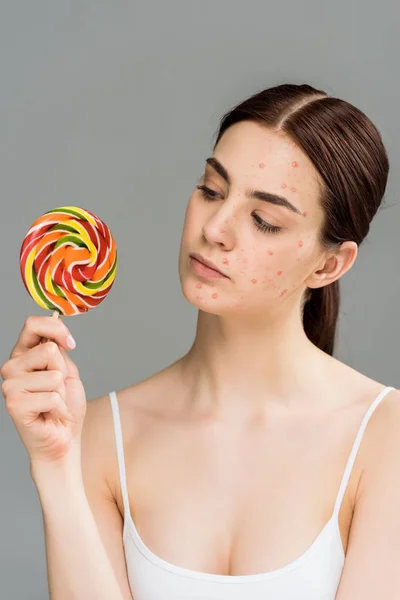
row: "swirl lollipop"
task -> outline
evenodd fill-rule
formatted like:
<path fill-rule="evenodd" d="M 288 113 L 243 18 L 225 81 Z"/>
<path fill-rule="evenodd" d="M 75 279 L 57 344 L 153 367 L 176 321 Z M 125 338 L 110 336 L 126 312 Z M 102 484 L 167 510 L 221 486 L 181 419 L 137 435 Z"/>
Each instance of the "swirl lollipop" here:
<path fill-rule="evenodd" d="M 32 224 L 23 241 L 20 252 L 20 270 L 24 285 L 30 295 L 42 308 L 54 310 L 53 316 L 65 315 L 69 316 L 83 313 L 97 306 L 106 297 L 112 286 L 115 278 L 117 265 L 117 252 L 115 242 L 107 226 L 95 215 L 89 211 L 75 206 L 65 206 L 48 211 Z"/>

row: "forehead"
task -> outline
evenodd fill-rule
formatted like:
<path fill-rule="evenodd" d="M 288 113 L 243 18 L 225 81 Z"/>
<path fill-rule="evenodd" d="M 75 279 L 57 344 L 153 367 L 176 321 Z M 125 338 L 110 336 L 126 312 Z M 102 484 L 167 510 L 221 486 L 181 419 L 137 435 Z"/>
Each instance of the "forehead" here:
<path fill-rule="evenodd" d="M 247 186 L 252 184 L 260 186 L 264 183 L 264 187 L 270 185 L 278 187 L 285 182 L 289 188 L 293 185 L 298 193 L 293 198 L 311 194 L 314 198 L 318 198 L 323 181 L 318 172 L 311 161 L 302 149 L 297 146 L 283 131 L 275 132 L 257 123 L 250 121 L 244 121 L 230 126 L 224 133 L 216 146 L 214 154 L 227 169 L 234 184 Z M 211 166 L 206 168 L 211 171 Z"/>

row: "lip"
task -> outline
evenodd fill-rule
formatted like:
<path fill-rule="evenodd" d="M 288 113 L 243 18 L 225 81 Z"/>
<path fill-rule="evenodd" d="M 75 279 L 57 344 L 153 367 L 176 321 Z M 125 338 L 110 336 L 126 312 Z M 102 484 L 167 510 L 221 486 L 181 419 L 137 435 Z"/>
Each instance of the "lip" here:
<path fill-rule="evenodd" d="M 197 253 L 191 253 L 190 256 L 203 264 L 217 272 L 226 277 L 229 277 L 219 269 L 216 265 L 216 264 L 211 261 L 206 259 L 201 255 Z"/>

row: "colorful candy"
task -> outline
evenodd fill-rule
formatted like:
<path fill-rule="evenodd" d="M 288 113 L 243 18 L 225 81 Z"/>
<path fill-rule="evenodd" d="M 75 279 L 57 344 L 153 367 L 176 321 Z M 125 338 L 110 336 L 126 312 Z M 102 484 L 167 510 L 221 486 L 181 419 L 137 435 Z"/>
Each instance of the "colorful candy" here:
<path fill-rule="evenodd" d="M 34 300 L 42 307 L 69 316 L 85 312 L 97 306 L 106 297 L 112 286 L 115 278 L 117 265 L 117 252 L 115 242 L 108 227 L 95 215 L 88 210 L 73 206 L 63 206 L 47 212 L 32 224 L 23 241 L 20 252 L 20 270 L 25 287 Z"/>

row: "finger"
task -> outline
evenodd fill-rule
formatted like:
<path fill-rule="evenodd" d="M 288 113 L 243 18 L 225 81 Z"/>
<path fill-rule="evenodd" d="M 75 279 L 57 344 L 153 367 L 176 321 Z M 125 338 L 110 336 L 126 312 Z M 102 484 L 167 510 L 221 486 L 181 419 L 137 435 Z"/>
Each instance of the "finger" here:
<path fill-rule="evenodd" d="M 41 391 L 36 393 L 29 393 L 29 402 L 20 404 L 12 403 L 6 407 L 10 415 L 16 422 L 25 425 L 29 425 L 39 417 L 42 412 L 52 416 L 53 418 L 70 419 L 71 416 L 63 398 L 56 391 L 45 392 Z"/>
<path fill-rule="evenodd" d="M 59 393 L 64 400 L 66 397 L 66 391 L 64 378 L 60 371 L 38 371 L 32 373 L 20 375 L 20 376 L 14 379 L 8 380 L 7 390 L 8 402 L 15 402 L 23 406 L 24 402 L 29 404 L 29 394 L 25 394 L 25 392 L 49 392 L 54 391 Z"/>
<path fill-rule="evenodd" d="M 43 338 L 54 341 L 67 350 L 71 349 L 67 343 L 67 339 L 70 334 L 69 330 L 60 318 L 48 317 L 31 315 L 26 320 L 16 344 L 11 353 L 10 357 L 16 356 L 38 345 Z"/>
<path fill-rule="evenodd" d="M 59 348 L 61 356 L 63 357 L 67 370 L 67 376 L 70 377 L 75 378 L 79 378 L 80 376 L 79 370 L 77 366 L 72 360 L 68 354 L 63 348 Z"/>
<path fill-rule="evenodd" d="M 61 352 L 56 343 L 51 341 L 37 346 L 25 352 L 10 359 L 2 366 L 0 375 L 5 379 L 16 378 L 22 373 L 29 373 L 33 371 L 57 370 L 61 372 L 64 378 L 68 376 L 68 372 L 67 365 Z"/>

